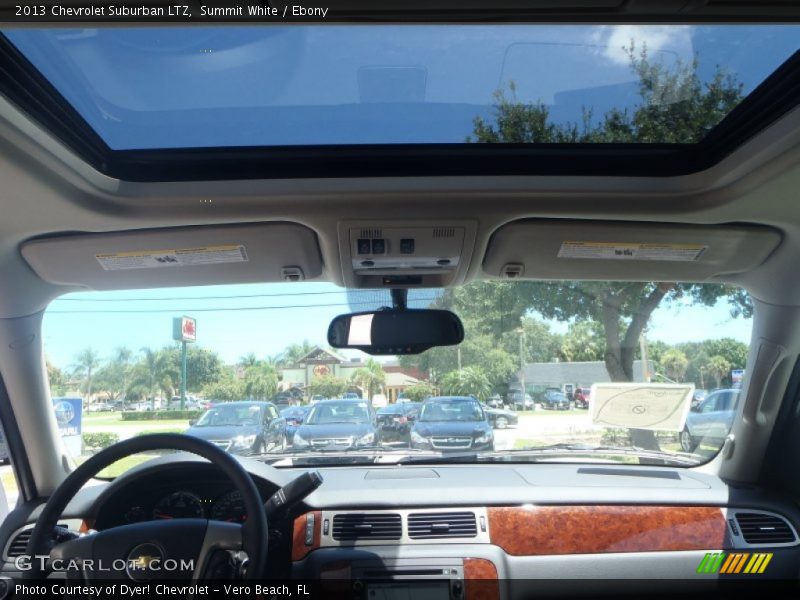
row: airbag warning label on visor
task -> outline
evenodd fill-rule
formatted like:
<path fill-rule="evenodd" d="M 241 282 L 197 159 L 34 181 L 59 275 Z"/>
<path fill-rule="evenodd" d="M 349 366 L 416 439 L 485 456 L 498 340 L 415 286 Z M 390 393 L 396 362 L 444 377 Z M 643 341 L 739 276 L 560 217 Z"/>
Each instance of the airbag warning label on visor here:
<path fill-rule="evenodd" d="M 116 253 L 98 254 L 96 258 L 104 270 L 110 271 L 119 270 L 160 268 L 165 267 L 186 266 L 246 262 L 248 259 L 245 246 L 234 244 L 226 245 L 152 251 L 148 250 Z"/>
<path fill-rule="evenodd" d="M 561 246 L 558 254 L 559 258 L 614 260 L 680 261 L 696 261 L 709 246 L 698 244 L 641 243 L 588 242 L 584 241 L 564 241 Z"/>

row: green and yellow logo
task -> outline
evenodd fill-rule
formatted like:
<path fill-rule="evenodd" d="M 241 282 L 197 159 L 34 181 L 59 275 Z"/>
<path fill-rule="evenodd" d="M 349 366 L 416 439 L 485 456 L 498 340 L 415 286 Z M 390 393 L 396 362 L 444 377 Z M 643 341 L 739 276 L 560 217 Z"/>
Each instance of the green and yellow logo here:
<path fill-rule="evenodd" d="M 707 553 L 698 566 L 696 572 L 699 574 L 762 574 L 766 569 L 773 556 L 773 553 L 730 553 L 721 552 L 717 553 Z"/>

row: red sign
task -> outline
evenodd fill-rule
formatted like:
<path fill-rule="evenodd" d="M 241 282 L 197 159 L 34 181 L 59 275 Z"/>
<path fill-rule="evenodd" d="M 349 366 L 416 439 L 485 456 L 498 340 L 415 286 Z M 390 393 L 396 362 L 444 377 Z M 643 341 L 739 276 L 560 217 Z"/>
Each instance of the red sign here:
<path fill-rule="evenodd" d="M 195 342 L 197 338 L 196 321 L 194 318 L 184 316 L 182 317 L 175 317 L 173 325 L 173 339 L 186 342 Z"/>

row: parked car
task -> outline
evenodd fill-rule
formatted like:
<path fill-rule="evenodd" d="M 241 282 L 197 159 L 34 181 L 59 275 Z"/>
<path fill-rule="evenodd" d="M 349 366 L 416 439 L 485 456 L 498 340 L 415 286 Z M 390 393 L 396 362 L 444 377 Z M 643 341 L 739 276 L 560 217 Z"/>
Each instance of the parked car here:
<path fill-rule="evenodd" d="M 286 420 L 286 426 L 285 430 L 287 443 L 290 444 L 293 442 L 294 435 L 297 429 L 303 422 L 311 408 L 311 405 L 298 405 L 284 408 L 280 411 L 281 416 Z"/>
<path fill-rule="evenodd" d="M 95 412 L 106 412 L 114 410 L 113 406 L 106 402 L 96 402 L 85 405 L 85 411 L 90 413 Z"/>
<path fill-rule="evenodd" d="M 703 389 L 695 389 L 691 402 L 691 410 L 695 411 L 699 406 L 704 399 L 708 396 L 709 392 Z"/>
<path fill-rule="evenodd" d="M 545 409 L 570 410 L 570 402 L 566 394 L 559 389 L 555 388 L 547 388 L 542 394 L 540 400 L 542 408 Z"/>
<path fill-rule="evenodd" d="M 342 398 L 347 399 L 361 399 L 361 397 L 358 393 L 354 392 L 345 392 L 342 397 Z"/>
<path fill-rule="evenodd" d="M 318 401 L 311 409 L 304 421 L 294 433 L 293 444 L 295 449 L 323 450 L 328 449 L 342 450 L 358 448 L 368 448 L 378 446 L 379 434 L 375 409 L 364 399 L 333 399 Z"/>
<path fill-rule="evenodd" d="M 740 390 L 736 389 L 714 391 L 701 401 L 696 411 L 689 412 L 685 426 L 680 435 L 680 441 L 681 449 L 685 452 L 694 452 L 701 441 L 720 445 L 729 432 L 733 423 L 740 394 Z"/>
<path fill-rule="evenodd" d="M 193 396 L 187 395 L 184 402 L 183 407 L 184 410 L 194 410 L 202 407 L 199 400 Z M 170 410 L 181 410 L 181 396 L 173 396 L 169 401 L 166 408 Z"/>
<path fill-rule="evenodd" d="M 514 391 L 509 393 L 508 397 L 508 401 L 515 410 L 535 410 L 535 404 L 530 394 L 526 393 L 524 395 L 524 400 L 521 391 Z"/>
<path fill-rule="evenodd" d="M 220 404 L 204 412 L 199 419 L 192 421 L 186 434 L 209 441 L 233 454 L 246 455 L 260 455 L 267 451 L 286 448 L 286 421 L 280 415 L 275 405 L 271 402 L 243 401 Z"/>
<path fill-rule="evenodd" d="M 398 441 L 409 443 L 411 427 L 419 413 L 422 403 L 416 402 L 398 402 L 379 409 L 377 412 L 377 421 L 381 437 L 381 441 Z"/>
<path fill-rule="evenodd" d="M 495 394 L 486 400 L 486 405 L 492 408 L 505 408 L 505 403 L 503 399 L 499 394 Z"/>
<path fill-rule="evenodd" d="M 574 393 L 574 404 L 575 408 L 588 409 L 589 407 L 589 402 L 590 398 L 591 388 L 585 387 L 577 387 Z"/>
<path fill-rule="evenodd" d="M 481 404 L 489 422 L 494 429 L 504 429 L 512 425 L 517 426 L 519 417 L 515 412 L 504 408 L 495 408 L 485 404 Z"/>
<path fill-rule="evenodd" d="M 492 428 L 482 407 L 479 402 L 469 397 L 435 397 L 425 400 L 410 432 L 411 444 L 413 448 L 438 450 L 444 452 L 470 450 L 494 450 L 494 440 Z"/>

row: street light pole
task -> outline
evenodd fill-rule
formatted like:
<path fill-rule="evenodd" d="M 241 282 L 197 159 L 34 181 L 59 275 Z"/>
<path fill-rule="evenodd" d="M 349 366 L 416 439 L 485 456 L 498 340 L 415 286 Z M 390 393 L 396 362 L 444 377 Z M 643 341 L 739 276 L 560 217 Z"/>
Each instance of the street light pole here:
<path fill-rule="evenodd" d="M 180 410 L 184 411 L 186 396 L 187 362 L 187 343 L 184 339 L 182 342 L 181 363 L 180 407 Z"/>

